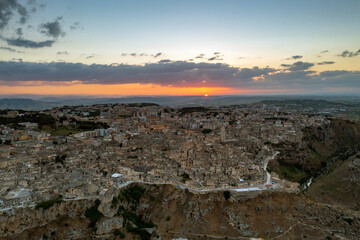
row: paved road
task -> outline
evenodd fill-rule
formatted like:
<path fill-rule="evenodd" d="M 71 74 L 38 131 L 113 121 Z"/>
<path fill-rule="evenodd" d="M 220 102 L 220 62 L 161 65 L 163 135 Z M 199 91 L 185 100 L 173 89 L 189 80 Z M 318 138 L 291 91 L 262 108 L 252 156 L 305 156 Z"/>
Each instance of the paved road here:
<path fill-rule="evenodd" d="M 276 151 L 273 155 L 266 158 L 264 162 L 264 168 L 263 168 L 266 173 L 266 180 L 264 185 L 267 185 L 271 183 L 271 175 L 268 171 L 267 173 L 267 168 L 269 161 L 274 159 L 280 152 Z"/>

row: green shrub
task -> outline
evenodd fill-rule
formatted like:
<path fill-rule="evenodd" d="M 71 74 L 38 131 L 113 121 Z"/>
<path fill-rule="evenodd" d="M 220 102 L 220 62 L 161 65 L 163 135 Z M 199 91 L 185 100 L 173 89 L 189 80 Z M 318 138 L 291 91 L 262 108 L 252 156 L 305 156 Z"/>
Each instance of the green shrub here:
<path fill-rule="evenodd" d="M 201 130 L 203 131 L 200 131 L 204 134 L 208 134 L 212 132 L 212 130 L 210 129 L 205 129 L 207 128 Z"/>
<path fill-rule="evenodd" d="M 123 200 L 125 200 L 130 203 L 139 204 L 140 200 L 140 199 L 145 192 L 146 190 L 143 188 L 139 186 L 136 185 L 122 190 L 120 193 L 118 197 L 118 199 Z"/>
<path fill-rule="evenodd" d="M 97 199 L 94 206 L 87 209 L 86 210 L 84 215 L 90 220 L 90 222 L 89 227 L 95 228 L 96 222 L 100 220 L 104 215 L 100 212 L 98 211 L 98 207 L 100 203 L 101 202 Z"/>
<path fill-rule="evenodd" d="M 126 224 L 126 229 L 128 232 L 133 233 L 139 235 L 141 240 L 150 240 L 151 238 L 151 234 L 149 233 L 144 229 L 138 228 L 140 227 L 135 227 L 135 228 L 130 225 L 131 224 Z"/>
<path fill-rule="evenodd" d="M 112 205 L 110 206 L 115 207 L 118 202 L 118 197 L 116 196 L 114 196 L 112 200 Z"/>
<path fill-rule="evenodd" d="M 227 200 L 229 199 L 231 195 L 230 191 L 224 191 L 224 195 L 226 201 Z"/>
<path fill-rule="evenodd" d="M 115 229 L 114 234 L 116 236 L 120 236 L 120 238 L 125 238 L 125 234 L 120 230 L 119 229 Z"/>
<path fill-rule="evenodd" d="M 189 175 L 187 173 L 183 173 L 181 176 L 182 178 L 182 182 L 185 183 L 186 181 L 191 179 Z"/>
<path fill-rule="evenodd" d="M 36 204 L 35 208 L 38 209 L 42 208 L 46 210 L 53 206 L 54 204 L 63 202 L 63 198 L 61 194 L 59 197 L 45 201 L 41 202 Z"/>
<path fill-rule="evenodd" d="M 285 160 L 281 159 L 278 160 L 279 163 L 280 177 L 294 182 L 303 183 L 308 179 L 308 174 L 304 171 L 295 165 L 287 162 Z"/>

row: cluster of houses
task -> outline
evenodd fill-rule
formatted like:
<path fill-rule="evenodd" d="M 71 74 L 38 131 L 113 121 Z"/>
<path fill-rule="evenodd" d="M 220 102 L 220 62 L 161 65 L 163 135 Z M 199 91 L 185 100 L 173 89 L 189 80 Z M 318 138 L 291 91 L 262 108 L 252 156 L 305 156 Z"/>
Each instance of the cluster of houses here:
<path fill-rule="evenodd" d="M 287 142 L 300 143 L 302 139 L 302 128 L 309 126 L 326 124 L 328 120 L 322 116 L 312 116 L 285 113 L 273 108 L 262 107 L 233 106 L 208 109 L 175 108 L 153 105 L 112 105 L 99 105 L 55 108 L 41 112 L 55 118 L 57 126 L 67 127 L 72 125 L 77 121 L 106 124 L 108 127 L 61 136 L 54 136 L 38 127 L 37 123 L 20 122 L 21 129 L 14 129 L 3 124 L 0 128 L 0 209 L 4 209 L 18 205 L 30 205 L 53 197 L 60 194 L 67 198 L 81 198 L 99 194 L 114 186 L 129 181 L 137 181 L 153 183 L 168 183 L 197 190 L 257 188 L 264 185 L 267 172 L 263 168 L 265 159 L 276 153 L 272 146 Z M 274 176 L 277 182 L 271 183 L 279 187 L 291 187 L 295 186 Z M 17 117 L 20 113 L 10 110 L 5 117 Z"/>

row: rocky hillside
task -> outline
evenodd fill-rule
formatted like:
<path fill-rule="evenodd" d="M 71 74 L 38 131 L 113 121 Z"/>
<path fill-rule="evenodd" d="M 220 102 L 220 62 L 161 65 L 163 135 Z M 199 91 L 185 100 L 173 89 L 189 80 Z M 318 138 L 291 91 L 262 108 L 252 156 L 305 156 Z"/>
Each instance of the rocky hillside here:
<path fill-rule="evenodd" d="M 311 186 L 304 194 L 315 201 L 329 204 L 336 205 L 353 210 L 360 211 L 360 154 L 353 156 L 343 162 L 338 162 L 332 166 L 333 170 L 318 177 Z"/>
<path fill-rule="evenodd" d="M 133 184 L 124 189 L 110 189 L 96 200 L 75 200 L 56 203 L 47 209 L 42 207 L 30 209 L 15 209 L 11 212 L 4 212 L 0 219 L 0 239 L 171 239 L 175 238 L 198 239 L 248 239 L 252 237 L 267 239 L 357 239 L 360 234 L 360 216 L 358 212 L 343 209 L 329 205 L 314 203 L 301 195 L 272 192 L 265 192 L 261 194 L 245 194 L 220 192 L 201 194 L 195 194 L 185 190 L 181 190 L 169 185 L 143 185 Z"/>
<path fill-rule="evenodd" d="M 360 122 L 334 118 L 330 120 L 330 123 L 322 126 L 302 129 L 304 135 L 301 144 L 282 144 L 274 147 L 281 152 L 275 161 L 271 161 L 269 164 L 269 169 L 279 173 L 280 177 L 285 178 L 291 181 L 296 182 L 303 183 L 312 177 L 316 177 L 331 170 L 332 166 L 335 162 L 342 162 L 360 150 Z"/>

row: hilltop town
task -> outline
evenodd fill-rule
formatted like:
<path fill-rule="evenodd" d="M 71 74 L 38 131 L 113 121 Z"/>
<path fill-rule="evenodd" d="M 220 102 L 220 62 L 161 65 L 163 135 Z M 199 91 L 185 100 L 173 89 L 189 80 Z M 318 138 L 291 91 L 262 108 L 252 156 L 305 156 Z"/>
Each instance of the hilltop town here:
<path fill-rule="evenodd" d="M 322 116 L 312 116 L 283 112 L 277 108 L 265 106 L 254 108 L 243 106 L 233 106 L 216 108 L 191 107 L 174 109 L 153 104 L 110 104 L 100 105 L 55 108 L 39 112 L 4 111 L 1 118 L 9 123 L 0 127 L 1 138 L 0 183 L 0 205 L 3 210 L 18 206 L 30 206 L 60 194 L 66 199 L 76 199 L 96 196 L 115 186 L 120 186 L 129 182 L 140 182 L 162 184 L 172 184 L 178 187 L 200 192 L 221 190 L 246 191 L 274 190 L 292 192 L 298 192 L 298 184 L 280 178 L 275 172 L 269 173 L 266 166 L 279 152 L 273 147 L 286 143 L 302 144 L 302 128 L 326 124 L 329 120 Z M 32 118 L 34 122 L 20 122 L 23 120 Z M 86 125 L 81 130 L 80 125 Z"/>

